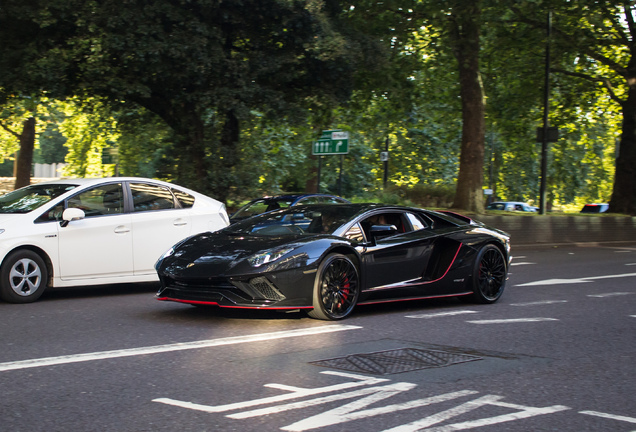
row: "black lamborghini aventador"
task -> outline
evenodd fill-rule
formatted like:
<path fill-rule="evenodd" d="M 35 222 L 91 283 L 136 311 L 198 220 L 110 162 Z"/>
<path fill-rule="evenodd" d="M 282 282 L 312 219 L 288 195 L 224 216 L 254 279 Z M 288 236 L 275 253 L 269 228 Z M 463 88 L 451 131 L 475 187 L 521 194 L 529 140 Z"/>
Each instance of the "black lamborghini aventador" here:
<path fill-rule="evenodd" d="M 312 318 L 334 320 L 347 317 L 357 305 L 401 300 L 456 296 L 463 296 L 478 303 L 494 303 L 503 293 L 511 258 L 509 235 L 458 214 L 398 206 L 374 204 L 299 205 L 253 217 L 216 232 L 197 234 L 175 245 L 160 258 L 156 266 L 161 283 L 156 299 L 199 305 L 215 305 L 221 307 L 290 310 L 306 310 Z"/>

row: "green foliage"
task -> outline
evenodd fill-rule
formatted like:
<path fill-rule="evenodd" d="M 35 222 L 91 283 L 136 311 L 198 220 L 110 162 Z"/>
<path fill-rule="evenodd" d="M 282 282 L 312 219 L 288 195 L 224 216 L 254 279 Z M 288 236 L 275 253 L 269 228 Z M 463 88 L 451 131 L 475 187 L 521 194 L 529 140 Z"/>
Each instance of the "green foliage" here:
<path fill-rule="evenodd" d="M 79 110 L 76 101 L 63 102 L 59 106 L 66 116 L 64 122 L 58 127 L 67 139 L 65 145 L 69 149 L 66 159 L 67 165 L 63 171 L 63 175 L 77 177 L 98 177 L 111 176 L 115 174 L 115 166 L 102 164 L 102 151 L 116 142 L 119 136 L 116 126 L 116 122 L 107 106 L 94 99 L 87 110 Z"/>
<path fill-rule="evenodd" d="M 39 162 L 68 162 L 68 175 L 87 176 L 118 174 L 165 178 L 235 201 L 263 194 L 305 190 L 318 173 L 318 158 L 311 156 L 311 144 L 324 128 L 350 131 L 350 154 L 343 157 L 327 156 L 320 159 L 320 190 L 350 197 L 375 197 L 386 202 L 405 201 L 431 207 L 445 206 L 456 183 L 459 165 L 462 123 L 457 63 L 447 39 L 449 13 L 462 2 L 388 0 L 384 2 L 291 2 L 284 0 L 222 2 L 157 0 L 151 4 L 140 0 L 95 2 L 53 0 L 37 4 L 6 0 L 0 10 L 0 122 L 16 132 L 27 114 L 37 112 L 38 145 L 34 158 Z M 540 169 L 540 145 L 536 143 L 536 128 L 542 126 L 546 6 L 553 9 L 552 67 L 549 122 L 560 130 L 559 141 L 549 145 L 548 198 L 554 206 L 610 200 L 614 176 L 616 144 L 620 136 L 622 108 L 627 92 L 625 71 L 631 55 L 620 2 L 519 0 L 514 2 L 482 0 L 480 66 L 486 96 L 485 185 L 493 188 L 498 199 L 538 202 Z M 238 142 L 226 147 L 220 145 L 228 112 L 237 115 Z M 8 161 L 19 147 L 15 136 L 0 127 L 0 156 Z M 379 158 L 389 138 L 388 187 L 384 190 L 384 165 Z"/>

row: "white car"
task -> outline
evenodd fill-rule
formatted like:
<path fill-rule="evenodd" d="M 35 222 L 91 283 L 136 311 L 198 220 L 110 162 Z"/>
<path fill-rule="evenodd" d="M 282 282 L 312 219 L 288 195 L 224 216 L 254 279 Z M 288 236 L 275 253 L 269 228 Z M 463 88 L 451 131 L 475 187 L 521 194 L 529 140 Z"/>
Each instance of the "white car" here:
<path fill-rule="evenodd" d="M 122 283 L 149 282 L 159 280 L 154 265 L 161 255 L 174 244 L 193 234 L 221 229 L 229 224 L 229 218 L 223 203 L 194 191 L 162 181 L 130 177 L 114 177 L 98 179 L 68 179 L 34 184 L 14 191 L 0 197 L 0 299 L 14 303 L 26 303 L 36 301 L 47 287 L 62 287 Z"/>
<path fill-rule="evenodd" d="M 538 212 L 538 207 L 528 205 L 527 203 L 521 202 L 493 202 L 487 206 L 487 210 L 494 210 L 513 211 Z"/>

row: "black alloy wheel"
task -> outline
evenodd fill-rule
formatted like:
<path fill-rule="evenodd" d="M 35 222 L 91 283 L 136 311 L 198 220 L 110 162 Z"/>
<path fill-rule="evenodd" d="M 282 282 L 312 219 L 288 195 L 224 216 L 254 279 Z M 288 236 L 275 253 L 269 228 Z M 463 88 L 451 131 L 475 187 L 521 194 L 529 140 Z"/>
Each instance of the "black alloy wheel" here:
<path fill-rule="evenodd" d="M 496 302 L 501 296 L 504 290 L 507 277 L 507 264 L 503 254 L 499 248 L 489 243 L 480 250 L 477 257 L 473 274 L 473 292 L 472 299 L 477 302 L 486 304 Z"/>
<path fill-rule="evenodd" d="M 314 309 L 307 314 L 313 318 L 325 320 L 337 320 L 342 319 L 348 316 L 356 305 L 360 291 L 358 271 L 356 266 L 347 256 L 340 254 L 329 254 L 319 266 L 314 287 L 313 302 Z"/>

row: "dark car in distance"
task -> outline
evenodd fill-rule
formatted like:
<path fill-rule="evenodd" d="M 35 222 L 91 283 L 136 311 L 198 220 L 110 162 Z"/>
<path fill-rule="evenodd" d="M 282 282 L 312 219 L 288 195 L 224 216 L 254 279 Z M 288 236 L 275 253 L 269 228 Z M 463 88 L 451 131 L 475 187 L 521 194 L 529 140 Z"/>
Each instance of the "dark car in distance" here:
<path fill-rule="evenodd" d="M 305 310 L 313 318 L 331 320 L 346 318 L 357 305 L 411 299 L 457 296 L 481 303 L 492 303 L 498 300 L 504 291 L 510 260 L 510 240 L 506 233 L 460 215 L 406 207 L 375 204 L 327 205 L 297 206 L 271 212 L 236 223 L 220 231 L 195 235 L 177 244 L 165 253 L 156 266 L 161 284 L 156 299 L 198 305 L 213 305 L 221 307 L 285 310 Z M 310 218 L 311 224 L 305 229 L 293 222 Z M 273 223 L 288 217 L 289 222 L 284 224 Z"/>
<path fill-rule="evenodd" d="M 252 200 L 237 210 L 230 218 L 231 223 L 239 221 L 256 215 L 275 210 L 299 205 L 322 204 L 338 204 L 351 203 L 347 200 L 335 195 L 315 193 L 303 193 L 301 194 L 287 194 L 264 197 Z"/>
<path fill-rule="evenodd" d="M 609 204 L 605 203 L 594 203 L 592 204 L 585 204 L 583 208 L 582 208 L 580 212 L 583 213 L 602 213 L 606 212 L 609 208 Z"/>

